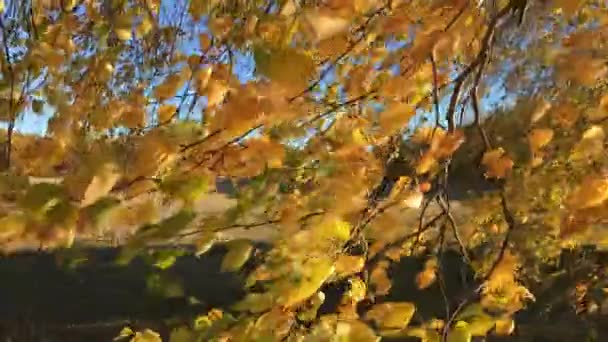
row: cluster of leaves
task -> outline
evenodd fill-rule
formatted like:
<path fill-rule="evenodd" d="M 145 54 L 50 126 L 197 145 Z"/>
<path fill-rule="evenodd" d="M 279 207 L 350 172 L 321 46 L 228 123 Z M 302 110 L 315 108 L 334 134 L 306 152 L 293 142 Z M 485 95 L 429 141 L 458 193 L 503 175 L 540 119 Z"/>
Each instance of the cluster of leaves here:
<path fill-rule="evenodd" d="M 605 148 L 608 94 L 604 83 L 608 9 L 604 1 L 327 0 L 323 1 L 273 0 L 240 1 L 212 0 L 162 2 L 158 0 L 94 1 L 6 1 L 0 18 L 2 78 L 0 82 L 0 119 L 3 123 L 3 172 L 0 181 L 0 243 L 7 252 L 28 246 L 56 248 L 101 235 L 119 237 L 125 244 L 123 263 L 153 243 L 192 242 L 201 256 L 222 239 L 229 239 L 222 271 L 240 272 L 256 250 L 252 242 L 229 231 L 271 226 L 270 248 L 247 276 L 247 296 L 229 311 L 213 310 L 174 332 L 171 340 L 308 340 L 375 341 L 382 336 L 413 336 L 425 341 L 470 341 L 473 337 L 514 332 L 514 315 L 535 298 L 525 285 L 544 276 L 540 266 L 554 262 L 563 247 L 590 242 L 602 245 L 605 233 L 596 233 L 608 217 L 608 181 Z M 457 299 L 446 297 L 444 317 L 418 317 L 415 303 L 383 301 L 391 290 L 390 265 L 403 257 L 424 255 L 428 260 L 416 279 L 417 288 L 443 287 L 442 255 L 448 247 L 457 250 L 475 274 L 475 284 Z M 473 212 L 463 223 L 456 219 L 449 193 L 454 184 L 466 177 L 480 177 L 492 183 L 496 191 L 466 199 Z M 216 213 L 206 209 L 218 178 L 246 180 L 236 186 L 236 206 Z M 29 136 L 15 132 L 18 122 L 37 115 L 50 117 L 45 134 Z M 345 285 L 337 312 L 320 313 L 326 284 Z M 158 334 L 125 329 L 121 336 L 136 341 L 157 341 Z M 159 268 L 169 268 L 180 253 L 163 255 L 155 262 Z M 255 64 L 255 73 L 244 76 L 242 60 Z M 401 217 L 414 211 L 419 219 L 404 224 Z"/>

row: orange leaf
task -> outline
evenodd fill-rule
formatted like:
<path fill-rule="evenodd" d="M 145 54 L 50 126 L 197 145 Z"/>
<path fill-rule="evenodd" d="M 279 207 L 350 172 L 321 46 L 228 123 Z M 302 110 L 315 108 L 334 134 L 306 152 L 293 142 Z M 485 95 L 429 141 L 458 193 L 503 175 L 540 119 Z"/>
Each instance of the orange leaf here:
<path fill-rule="evenodd" d="M 546 128 L 539 128 L 531 131 L 528 137 L 529 142 L 532 150 L 535 151 L 547 145 L 553 138 L 554 133 L 552 129 Z"/>
<path fill-rule="evenodd" d="M 509 157 L 505 155 L 505 152 L 503 148 L 498 148 L 493 150 L 485 152 L 482 159 L 482 165 L 484 165 L 487 170 L 485 175 L 489 178 L 505 178 L 512 168 L 513 166 L 513 161 Z"/>

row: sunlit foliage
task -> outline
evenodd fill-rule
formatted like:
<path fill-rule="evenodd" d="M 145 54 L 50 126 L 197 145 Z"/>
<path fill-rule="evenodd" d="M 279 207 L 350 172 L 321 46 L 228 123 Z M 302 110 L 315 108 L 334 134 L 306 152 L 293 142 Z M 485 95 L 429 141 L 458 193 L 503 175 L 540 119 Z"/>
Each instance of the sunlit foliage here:
<path fill-rule="evenodd" d="M 413 0 L 249 0 L 80 0 L 4 0 L 0 26 L 1 42 L 0 119 L 3 124 L 0 222 L 0 244 L 7 253 L 30 246 L 49 248 L 68 247 L 90 238 L 112 237 L 125 246 L 120 262 L 127 262 L 151 244 L 192 243 L 200 256 L 223 241 L 228 251 L 221 265 L 222 271 L 245 273 L 247 295 L 233 308 L 202 313 L 188 326 L 176 327 L 169 341 L 376 341 L 383 336 L 413 336 L 425 341 L 471 341 L 473 336 L 512 334 L 518 325 L 515 315 L 536 299 L 530 285 L 546 276 L 541 266 L 554 264 L 563 248 L 592 243 L 604 247 L 608 236 L 602 229 L 608 218 L 608 162 L 606 156 L 608 8 L 604 0 Z M 416 303 L 382 300 L 392 290 L 391 264 L 411 255 L 426 259 L 413 285 L 422 291 L 439 285 L 444 292 L 442 257 L 447 250 L 458 251 L 475 278 L 456 298 L 445 298 L 446 312 L 440 317 L 422 317 Z M 234 179 L 236 205 L 221 211 L 208 207 L 218 179 Z M 487 187 L 461 200 L 471 211 L 464 221 L 457 220 L 450 193 L 467 179 Z M 45 133 L 29 135 L 18 132 L 15 126 L 38 116 L 49 117 Z M 322 311 L 325 285 L 340 284 L 344 290 L 333 312 Z M 159 341 L 159 335 L 149 330 L 139 332 L 126 328 L 119 335 L 130 341 Z M 180 253 L 157 255 L 156 266 L 169 269 Z M 250 236 L 271 243 L 268 249 L 258 250 Z M 403 224 L 402 215 L 415 212 L 417 219 Z M 230 231 L 250 231 L 245 237 Z M 165 278 L 150 281 L 160 287 Z M 267 236 L 255 235 L 259 227 Z"/>

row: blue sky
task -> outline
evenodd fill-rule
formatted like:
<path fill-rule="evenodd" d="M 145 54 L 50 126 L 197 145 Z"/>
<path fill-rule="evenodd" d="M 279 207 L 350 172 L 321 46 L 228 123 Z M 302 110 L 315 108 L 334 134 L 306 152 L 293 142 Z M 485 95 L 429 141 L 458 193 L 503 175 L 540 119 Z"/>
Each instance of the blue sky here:
<path fill-rule="evenodd" d="M 190 53 L 200 49 L 199 44 L 199 34 L 207 32 L 206 21 L 204 18 L 198 23 L 193 23 L 189 15 L 185 15 L 181 17 L 175 15 L 175 13 L 180 13 L 187 10 L 188 0 L 170 0 L 168 1 L 163 1 L 160 12 L 160 22 L 161 26 L 170 24 L 174 24 L 179 20 L 183 20 L 182 25 L 188 29 L 188 35 L 183 38 L 179 48 L 186 53 Z M 43 134 L 46 130 L 48 119 L 52 116 L 54 109 L 46 104 L 42 114 L 36 114 L 32 112 L 25 112 L 16 123 L 16 130 L 26 133 Z M 254 78 L 255 63 L 251 55 L 236 54 L 235 59 L 234 72 L 243 83 Z M 491 92 L 492 96 L 482 100 L 481 105 L 484 112 L 488 110 L 500 100 L 505 91 L 501 87 L 502 82 L 496 82 Z M 199 99 L 195 108 L 192 119 L 200 119 L 205 106 L 205 101 Z M 325 84 L 334 80 L 335 74 L 329 71 L 321 85 L 322 90 Z M 442 97 L 440 105 L 441 113 L 445 113 L 449 99 L 446 97 Z M 389 45 L 389 49 L 395 49 L 403 46 L 403 42 L 396 42 Z M 193 97 L 189 97 L 182 108 L 189 109 Z M 465 122 L 469 122 L 471 118 L 470 109 L 466 109 Z M 420 113 L 419 117 L 425 116 L 431 117 L 435 114 L 424 113 Z M 411 126 L 413 127 L 419 124 L 419 120 L 413 120 Z M 6 12 L 2 14 L 4 19 L 11 15 Z M 6 0 L 8 9 L 11 0 Z M 174 100 L 176 105 L 180 100 Z M 169 13 L 173 15 L 166 15 Z"/>

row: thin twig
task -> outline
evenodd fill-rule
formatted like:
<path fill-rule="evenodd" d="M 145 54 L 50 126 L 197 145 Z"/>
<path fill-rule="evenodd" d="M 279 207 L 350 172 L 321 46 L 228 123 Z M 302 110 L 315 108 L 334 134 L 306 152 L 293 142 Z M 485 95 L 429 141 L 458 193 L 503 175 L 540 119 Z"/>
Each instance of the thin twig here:
<path fill-rule="evenodd" d="M 494 33 L 494 32 L 499 20 L 510 13 L 510 7 L 508 6 L 500 11 L 492 20 L 489 24 L 487 31 L 482 39 L 480 51 L 476 57 L 458 76 L 455 81 L 454 89 L 451 96 L 447 112 L 448 130 L 451 132 L 455 130 L 455 124 L 454 115 L 462 86 L 471 73 L 486 59 Z"/>

